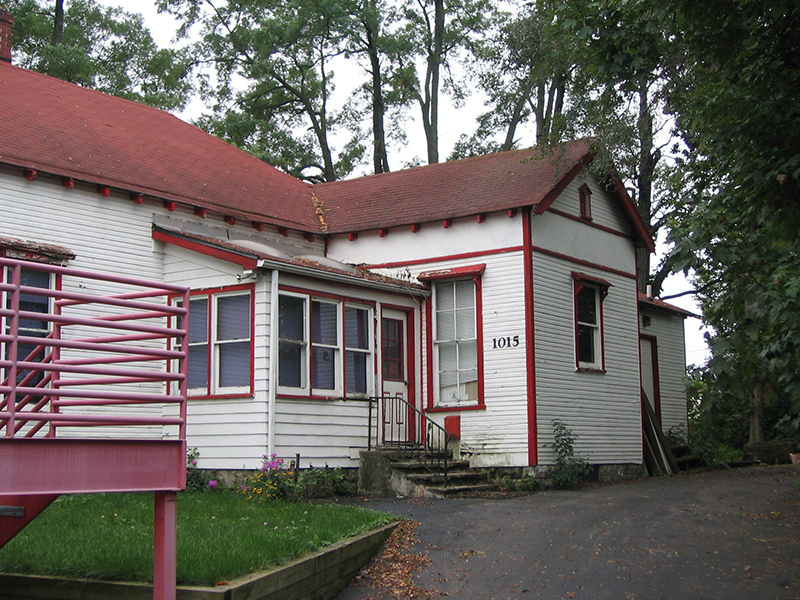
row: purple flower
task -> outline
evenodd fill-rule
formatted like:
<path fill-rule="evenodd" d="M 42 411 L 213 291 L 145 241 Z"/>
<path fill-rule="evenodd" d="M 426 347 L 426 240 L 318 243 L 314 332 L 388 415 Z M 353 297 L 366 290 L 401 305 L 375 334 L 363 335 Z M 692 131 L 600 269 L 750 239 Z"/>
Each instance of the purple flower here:
<path fill-rule="evenodd" d="M 218 484 L 217 480 L 212 480 L 214 479 L 210 480 L 209 479 L 208 486 L 209 488 L 214 489 L 216 488 Z"/>

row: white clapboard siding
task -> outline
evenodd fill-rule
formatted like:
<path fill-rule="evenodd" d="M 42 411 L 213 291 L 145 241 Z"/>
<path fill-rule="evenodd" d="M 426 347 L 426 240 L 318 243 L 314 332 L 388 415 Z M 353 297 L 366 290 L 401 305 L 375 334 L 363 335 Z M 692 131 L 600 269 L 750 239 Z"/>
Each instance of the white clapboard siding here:
<path fill-rule="evenodd" d="M 358 451 L 367 449 L 368 417 L 368 404 L 364 401 L 293 399 L 281 398 L 276 405 L 275 454 L 287 461 L 299 453 L 301 457 L 301 466 L 305 468 L 309 466 L 352 467 L 358 466 Z"/>
<path fill-rule="evenodd" d="M 687 394 L 684 382 L 686 374 L 686 366 L 684 331 L 684 318 L 680 315 L 644 308 L 641 313 L 651 317 L 650 325 L 642 328 L 642 334 L 656 337 L 660 390 L 662 427 L 665 433 L 673 429 L 686 433 L 688 425 L 687 420 Z"/>
<path fill-rule="evenodd" d="M 199 449 L 202 468 L 229 469 L 254 469 L 259 467 L 267 446 L 267 375 L 269 336 L 269 277 L 265 274 L 255 281 L 254 336 L 256 340 L 254 362 L 254 395 L 244 398 L 211 398 L 193 399 L 190 395 L 187 407 L 187 446 Z M 209 289 L 222 288 L 238 284 L 242 269 L 239 265 L 164 242 L 163 248 L 165 277 L 167 282 L 187 286 L 193 289 Z"/>
<path fill-rule="evenodd" d="M 416 278 L 421 272 L 485 264 L 486 268 L 482 278 L 484 377 L 485 409 L 437 412 L 428 415 L 442 426 L 446 415 L 459 415 L 461 419 L 461 450 L 477 466 L 519 466 L 527 464 L 528 433 L 527 420 L 527 378 L 525 360 L 526 355 L 523 256 L 520 247 L 522 236 L 522 217 L 509 218 L 506 213 L 492 213 L 483 224 L 472 219 L 456 220 L 451 229 L 440 228 L 436 223 L 425 227 L 417 234 L 407 231 L 392 231 L 386 238 L 373 241 L 376 248 L 391 238 L 393 260 L 408 260 L 427 255 L 428 261 L 399 268 L 384 269 L 385 273 L 396 276 L 404 274 Z M 429 360 L 427 344 L 422 344 L 420 378 L 424 392 L 423 405 L 427 407 L 428 373 L 426 366 Z M 512 348 L 493 348 L 493 339 L 519 336 L 519 346 Z M 458 233 L 458 243 L 441 244 L 440 236 L 449 236 L 454 231 Z M 436 254 L 449 256 L 479 252 L 479 256 L 449 259 L 435 258 Z M 422 339 L 426 339 L 427 322 L 422 321 Z M 370 253 L 377 263 L 383 253 Z M 509 250 L 497 253 L 498 249 Z"/>
<path fill-rule="evenodd" d="M 152 251 L 151 228 L 151 212 L 125 198 L 112 196 L 105 198 L 98 194 L 95 187 L 78 184 L 71 191 L 63 187 L 60 179 L 41 174 L 34 182 L 23 178 L 21 169 L 0 168 L 0 236 L 63 246 L 74 252 L 77 257 L 68 264 L 75 268 L 152 280 L 162 280 L 161 256 Z M 75 430 L 60 429 L 62 436 L 149 438 L 160 436 L 160 428 L 146 427 L 132 427 L 120 428 L 94 427 Z M 66 277 L 63 289 L 99 294 L 125 292 L 119 285 Z M 160 406 L 147 405 L 134 408 L 114 407 L 114 412 L 120 414 L 131 412 L 141 416 L 157 416 L 161 414 Z M 161 392 L 163 385 L 155 384 L 136 384 L 136 391 Z M 116 308 L 88 307 L 94 315 L 117 312 Z M 64 333 L 64 337 L 80 336 L 79 328 L 71 328 Z M 81 412 L 89 413 L 111 410 L 99 408 L 83 408 Z M 62 356 L 69 357 L 70 351 L 63 351 Z M 156 367 L 148 364 L 136 366 Z M 71 309 L 74 315 L 79 311 Z"/>
<path fill-rule="evenodd" d="M 332 258 L 356 264 L 366 263 L 372 265 L 391 263 L 399 261 L 425 261 L 476 252 L 493 252 L 499 249 L 519 247 L 522 242 L 521 214 L 510 219 L 505 211 L 486 214 L 484 223 L 478 223 L 475 216 L 453 219 L 450 228 L 444 228 L 441 222 L 422 224 L 419 232 L 413 233 L 408 226 L 392 228 L 385 237 L 380 237 L 377 231 L 362 232 L 355 241 L 349 241 L 346 236 L 333 236 L 327 252 Z M 398 268 L 386 273 L 399 278 L 407 274 L 406 268 Z"/>
<path fill-rule="evenodd" d="M 578 436 L 574 451 L 594 463 L 641 463 L 641 428 L 636 285 L 634 279 L 581 265 L 580 271 L 606 280 L 612 285 L 603 304 L 603 345 L 606 373 L 582 372 L 576 371 L 574 315 L 574 281 L 570 273 L 577 267 L 573 262 L 534 252 L 534 276 L 536 356 L 536 396 L 540 458 L 542 464 L 553 463 L 555 456 L 548 446 L 553 440 L 552 420 L 559 419 Z"/>
<path fill-rule="evenodd" d="M 570 183 L 550 207 L 580 218 L 580 198 L 579 189 L 585 184 L 591 189 L 591 215 L 593 223 L 620 232 L 629 232 L 629 227 L 617 201 L 612 201 L 609 192 L 599 184 L 596 178 L 589 171 L 583 171 Z"/>

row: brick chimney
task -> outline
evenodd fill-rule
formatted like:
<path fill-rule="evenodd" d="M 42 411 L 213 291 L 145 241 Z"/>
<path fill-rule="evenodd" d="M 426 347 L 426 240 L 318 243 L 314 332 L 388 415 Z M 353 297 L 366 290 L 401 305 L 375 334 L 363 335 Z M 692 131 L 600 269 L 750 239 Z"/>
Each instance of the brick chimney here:
<path fill-rule="evenodd" d="M 14 19 L 10 12 L 0 7 L 0 60 L 5 61 L 10 63 L 12 59 L 12 31 Z"/>

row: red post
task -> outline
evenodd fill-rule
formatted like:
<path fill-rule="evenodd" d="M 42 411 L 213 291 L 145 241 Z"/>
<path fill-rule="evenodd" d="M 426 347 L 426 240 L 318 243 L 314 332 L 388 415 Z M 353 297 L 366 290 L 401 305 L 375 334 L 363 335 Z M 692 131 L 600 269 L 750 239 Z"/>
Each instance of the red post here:
<path fill-rule="evenodd" d="M 154 600 L 176 600 L 177 518 L 177 493 L 173 491 L 160 491 L 155 493 L 154 546 L 153 596 Z"/>

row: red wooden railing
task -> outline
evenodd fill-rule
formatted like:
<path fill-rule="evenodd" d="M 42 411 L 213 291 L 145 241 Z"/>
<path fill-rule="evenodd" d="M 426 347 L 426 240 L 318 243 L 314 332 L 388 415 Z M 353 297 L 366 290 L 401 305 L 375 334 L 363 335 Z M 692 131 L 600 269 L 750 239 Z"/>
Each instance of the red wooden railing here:
<path fill-rule="evenodd" d="M 0 502 L 6 516 L 0 515 L 0 547 L 9 540 L 60 494 L 88 492 L 155 491 L 154 552 L 154 600 L 174 600 L 176 593 L 176 491 L 185 487 L 186 387 L 187 373 L 189 292 L 187 288 L 121 276 L 96 273 L 64 267 L 0 258 L 0 481 Z M 23 285 L 23 275 L 47 273 L 51 286 Z M 104 428 L 88 434 L 86 428 Z"/>
<path fill-rule="evenodd" d="M 123 428 L 151 426 L 155 438 L 161 438 L 163 426 L 177 427 L 177 439 L 185 439 L 186 389 L 185 333 L 187 325 L 188 292 L 186 288 L 121 276 L 105 275 L 56 266 L 0 258 L 0 268 L 6 275 L 0 282 L 6 301 L 0 308 L 3 327 L 0 331 L 0 372 L 4 374 L 0 386 L 0 436 L 9 437 L 42 435 L 55 438 L 58 428 L 96 426 Z M 57 284 L 49 289 L 21 285 L 22 269 L 49 272 Z M 46 313 L 28 311 L 21 309 L 21 297 L 46 297 L 52 309 Z M 45 337 L 24 335 L 19 324 L 27 321 L 47 322 L 50 333 Z M 164 416 L 151 405 L 178 405 L 173 416 Z M 36 346 L 30 354 L 20 357 L 22 345 Z M 169 297 L 184 296 L 181 307 L 170 303 Z M 126 437 L 123 430 L 113 436 Z M 149 406 L 151 410 L 130 410 Z"/>

